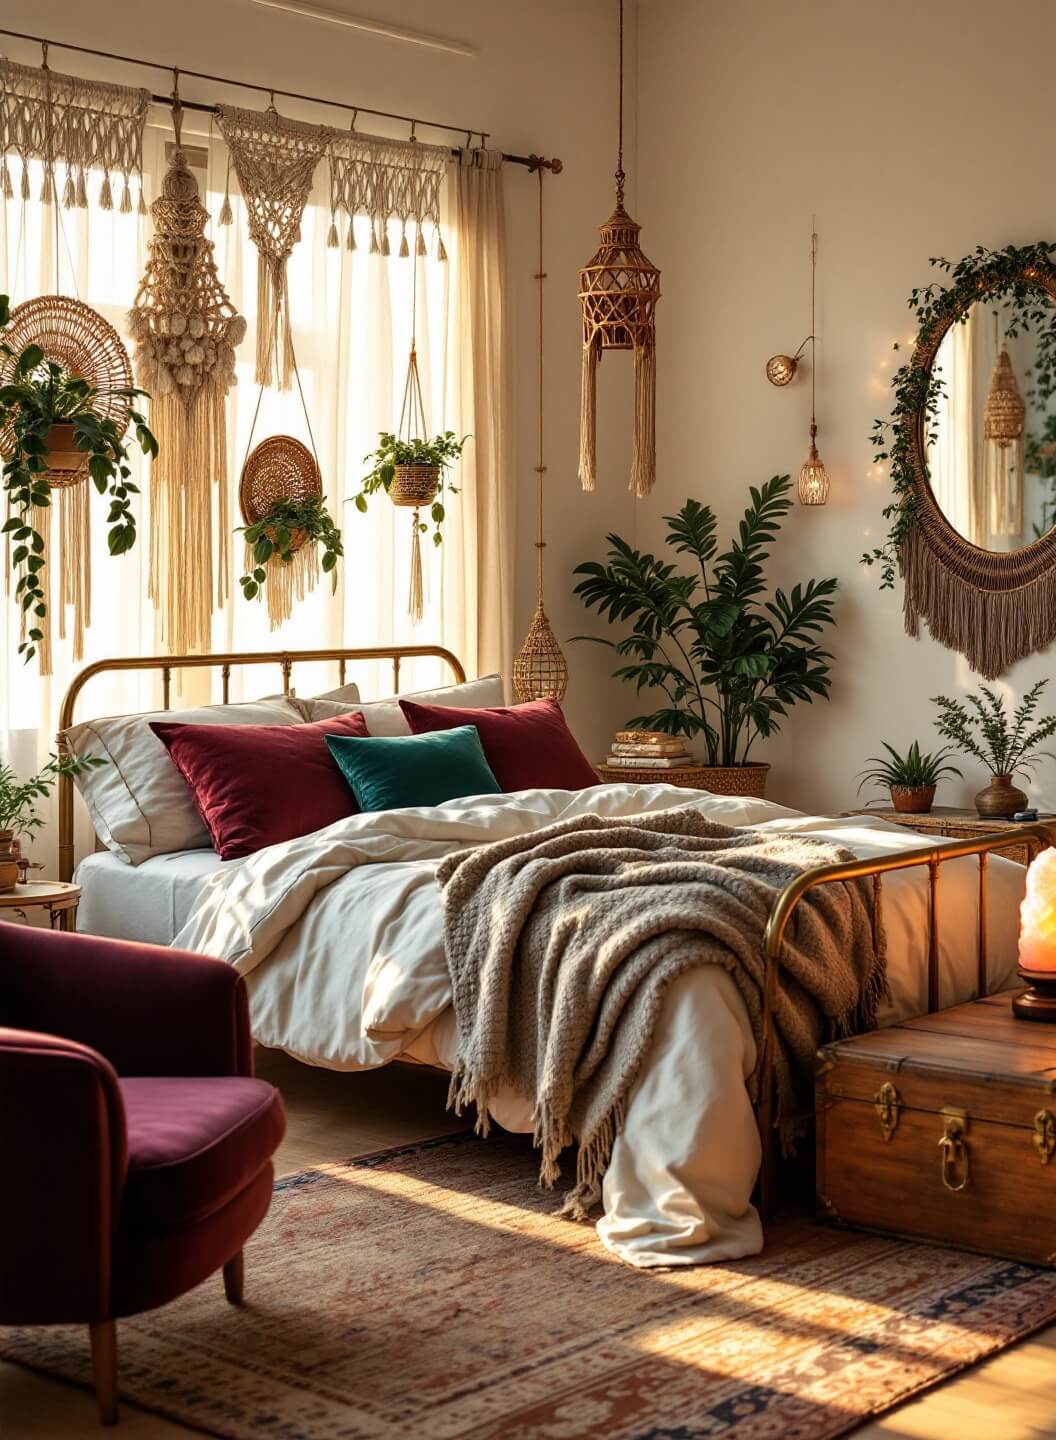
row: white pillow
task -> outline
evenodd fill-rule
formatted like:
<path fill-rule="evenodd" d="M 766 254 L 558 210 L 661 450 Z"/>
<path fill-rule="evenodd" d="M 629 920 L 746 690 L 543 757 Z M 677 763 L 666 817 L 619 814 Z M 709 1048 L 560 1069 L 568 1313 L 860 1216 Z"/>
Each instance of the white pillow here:
<path fill-rule="evenodd" d="M 151 720 L 178 723 L 245 725 L 286 725 L 303 723 L 303 715 L 291 700 L 279 696 L 255 702 L 201 707 L 180 712 L 166 711 L 91 720 L 64 731 L 62 736 L 73 755 L 95 755 L 110 762 L 79 775 L 75 780 L 88 808 L 95 832 L 107 847 L 125 861 L 136 866 L 153 855 L 213 847 L 190 790 L 162 744 L 149 727 Z"/>
<path fill-rule="evenodd" d="M 420 703 L 455 708 L 495 708 L 505 705 L 505 695 L 502 677 L 494 674 L 476 680 L 428 691 L 412 692 L 400 696 L 372 702 L 353 702 L 351 697 L 343 698 L 351 686 L 310 699 L 294 700 L 306 721 L 311 722 L 353 712 L 362 712 L 371 736 L 408 736 L 411 732 L 399 704 L 399 699 L 409 699 Z"/>

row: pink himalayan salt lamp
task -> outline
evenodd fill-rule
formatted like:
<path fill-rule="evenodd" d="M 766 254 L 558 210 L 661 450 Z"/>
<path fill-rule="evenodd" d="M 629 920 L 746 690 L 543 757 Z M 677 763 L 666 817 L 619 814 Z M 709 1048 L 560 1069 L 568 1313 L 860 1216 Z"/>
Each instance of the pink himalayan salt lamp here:
<path fill-rule="evenodd" d="M 1022 1019 L 1056 1021 L 1056 847 L 1041 852 L 1029 866 L 1026 879 L 1026 892 L 1020 908 L 1021 923 L 1018 952 L 1020 975 L 1030 983 L 1031 988 L 1013 1000 L 1013 1012 Z"/>

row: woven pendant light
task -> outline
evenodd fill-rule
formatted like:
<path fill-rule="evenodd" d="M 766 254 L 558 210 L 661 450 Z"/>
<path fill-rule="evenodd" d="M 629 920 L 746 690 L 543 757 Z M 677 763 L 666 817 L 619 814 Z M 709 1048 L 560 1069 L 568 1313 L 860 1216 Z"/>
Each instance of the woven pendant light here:
<path fill-rule="evenodd" d="M 818 241 L 816 230 L 812 229 L 811 254 L 812 279 L 811 284 L 811 403 L 810 446 L 807 459 L 800 468 L 797 485 L 797 495 L 800 503 L 807 506 L 821 506 L 827 503 L 830 487 L 830 480 L 825 466 L 817 450 L 816 437 L 818 429 L 815 410 L 817 354 L 816 327 L 816 272 Z"/>
<path fill-rule="evenodd" d="M 1006 347 L 1002 346 L 995 360 L 984 412 L 984 433 L 986 439 L 995 441 L 1001 448 L 1006 448 L 1023 436 L 1025 417 L 1025 404 L 1020 394 L 1014 370 Z"/>
<path fill-rule="evenodd" d="M 639 243 L 640 227 L 624 210 L 623 129 L 623 0 L 619 0 L 619 136 L 615 211 L 599 229 L 600 247 L 579 274 L 579 297 L 582 309 L 583 341 L 581 384 L 581 425 L 579 475 L 583 490 L 594 490 L 596 481 L 596 373 L 603 349 L 633 350 L 635 377 L 635 426 L 630 488 L 638 498 L 650 493 L 655 483 L 655 308 L 660 295 L 660 271 L 644 256 Z"/>
<path fill-rule="evenodd" d="M 543 265 L 543 209 L 542 166 L 537 167 L 538 184 L 538 263 L 536 277 L 538 288 L 538 443 L 536 472 L 538 484 L 537 573 L 537 603 L 528 632 L 514 661 L 513 684 L 516 699 L 522 703 L 539 699 L 563 700 L 567 689 L 568 667 L 544 609 L 544 553 L 546 545 L 544 527 L 544 479 L 547 467 L 544 462 L 543 288 L 546 277 Z"/>

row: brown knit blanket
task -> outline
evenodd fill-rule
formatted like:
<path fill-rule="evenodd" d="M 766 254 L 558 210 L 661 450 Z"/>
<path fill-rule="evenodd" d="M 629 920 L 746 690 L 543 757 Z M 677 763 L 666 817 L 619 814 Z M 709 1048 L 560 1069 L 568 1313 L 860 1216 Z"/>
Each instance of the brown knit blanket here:
<path fill-rule="evenodd" d="M 477 1128 L 487 1134 L 489 1099 L 507 1085 L 532 1101 L 544 1185 L 559 1177 L 558 1154 L 575 1139 L 580 1143 L 576 1185 L 565 1200 L 565 1212 L 582 1216 L 597 1199 L 627 1095 L 650 1044 L 664 993 L 671 980 L 694 966 L 718 964 L 732 976 L 744 1000 L 758 1048 L 761 1040 L 764 927 L 777 892 L 807 868 L 855 858 L 837 845 L 800 835 L 730 828 L 687 808 L 627 818 L 577 817 L 528 834 L 452 854 L 438 868 L 458 1043 L 449 1101 L 458 1113 L 470 1101 L 478 1108 Z M 884 947 L 874 948 L 867 881 L 820 886 L 799 906 L 785 946 L 783 979 L 775 1009 L 779 1109 L 797 1075 L 810 1072 L 817 1046 L 834 1034 L 871 1027 L 886 983 Z"/>

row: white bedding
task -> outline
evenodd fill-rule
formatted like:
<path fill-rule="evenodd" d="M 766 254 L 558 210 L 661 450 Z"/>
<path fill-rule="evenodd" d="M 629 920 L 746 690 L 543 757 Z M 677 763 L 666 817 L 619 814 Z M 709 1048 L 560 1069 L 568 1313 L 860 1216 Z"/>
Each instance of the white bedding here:
<path fill-rule="evenodd" d="M 88 855 L 78 866 L 73 880 L 84 890 L 78 909 L 77 930 L 108 937 L 168 945 L 186 922 L 208 876 L 226 867 L 212 849 L 177 852 L 153 857 L 134 867 L 109 850 Z M 228 869 L 242 862 L 227 862 Z"/>
<path fill-rule="evenodd" d="M 775 805 L 664 786 L 605 785 L 578 793 L 539 790 L 453 801 L 439 807 L 360 815 L 214 870 L 200 879 L 199 900 L 174 943 L 226 959 L 246 975 L 255 1037 L 311 1063 L 342 1069 L 371 1068 L 401 1056 L 451 1068 L 455 1039 L 435 874 L 436 862 L 451 850 L 530 830 L 577 813 L 631 814 L 692 804 L 723 823 L 809 831 L 838 841 L 862 856 L 928 845 L 922 838 L 876 819 L 808 817 Z M 669 991 L 649 1054 L 632 1091 L 604 1185 L 604 1214 L 597 1227 L 603 1242 L 624 1260 L 639 1266 L 697 1263 L 754 1254 L 762 1247 L 761 1225 L 750 1201 L 759 1161 L 759 1143 L 744 1081 L 756 1063 L 754 1043 L 740 996 L 727 974 L 704 967 L 682 977 Z M 892 997 L 882 1010 L 884 1024 L 926 1008 L 927 888 L 924 869 L 890 875 L 883 886 Z M 977 869 L 969 859 L 943 867 L 941 1005 L 972 997 L 976 971 Z M 1010 984 L 1016 961 L 1016 911 L 1023 889 L 1024 869 L 996 858 L 990 865 L 990 977 L 993 990 Z M 531 1131 L 529 1105 L 511 1092 L 498 1097 L 492 1108 L 497 1121 L 511 1130 Z"/>

